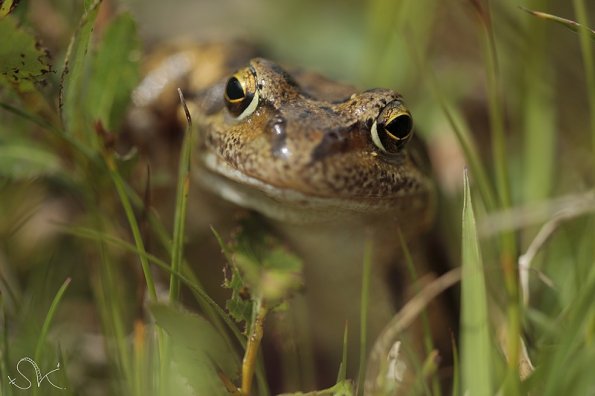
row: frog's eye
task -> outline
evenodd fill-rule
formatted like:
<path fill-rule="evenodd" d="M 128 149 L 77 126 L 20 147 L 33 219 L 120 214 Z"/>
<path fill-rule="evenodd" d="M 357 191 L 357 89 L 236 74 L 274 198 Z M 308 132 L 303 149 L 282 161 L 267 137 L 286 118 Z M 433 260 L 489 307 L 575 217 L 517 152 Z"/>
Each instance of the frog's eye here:
<path fill-rule="evenodd" d="M 257 87 L 255 74 L 251 69 L 247 68 L 239 71 L 231 77 L 228 80 L 225 87 L 224 97 L 226 106 L 230 113 L 239 120 L 244 118 L 253 113 L 256 109 L 258 104 L 259 98 Z"/>
<path fill-rule="evenodd" d="M 371 127 L 371 134 L 372 140 L 376 147 L 384 152 L 391 153 L 396 153 L 409 141 L 412 135 L 413 122 L 410 114 L 401 101 L 393 101 L 388 104 L 381 112 Z"/>

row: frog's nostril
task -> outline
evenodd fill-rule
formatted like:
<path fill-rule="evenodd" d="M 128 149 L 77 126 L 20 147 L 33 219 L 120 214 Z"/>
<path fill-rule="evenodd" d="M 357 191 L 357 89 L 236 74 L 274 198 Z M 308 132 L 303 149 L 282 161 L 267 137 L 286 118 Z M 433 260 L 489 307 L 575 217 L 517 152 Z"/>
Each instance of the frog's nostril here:
<path fill-rule="evenodd" d="M 413 126 L 412 119 L 408 114 L 401 114 L 395 118 L 385 125 L 386 131 L 400 140 L 407 138 L 411 131 Z"/>
<path fill-rule="evenodd" d="M 271 145 L 271 152 L 274 157 L 287 159 L 290 154 L 286 144 L 286 119 L 278 115 L 273 117 L 268 126 L 270 131 L 269 137 Z"/>

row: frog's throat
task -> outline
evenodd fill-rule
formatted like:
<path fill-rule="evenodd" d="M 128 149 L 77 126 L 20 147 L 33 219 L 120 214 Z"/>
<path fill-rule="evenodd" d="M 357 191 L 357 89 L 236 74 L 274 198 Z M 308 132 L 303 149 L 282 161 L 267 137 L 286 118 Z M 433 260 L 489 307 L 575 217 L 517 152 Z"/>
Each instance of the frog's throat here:
<path fill-rule="evenodd" d="M 202 158 L 202 164 L 196 168 L 195 176 L 198 183 L 222 198 L 239 206 L 257 211 L 272 219 L 297 224 L 307 224 L 337 221 L 369 222 L 376 217 L 386 220 L 393 218 L 397 221 L 403 221 L 411 215 L 415 216 L 417 221 L 424 222 L 432 217 L 426 198 L 422 197 L 418 198 L 404 194 L 401 206 L 394 201 L 365 199 L 361 198 L 329 197 L 312 196 L 295 190 L 277 187 L 245 174 L 232 167 L 214 153 L 206 153 Z"/>

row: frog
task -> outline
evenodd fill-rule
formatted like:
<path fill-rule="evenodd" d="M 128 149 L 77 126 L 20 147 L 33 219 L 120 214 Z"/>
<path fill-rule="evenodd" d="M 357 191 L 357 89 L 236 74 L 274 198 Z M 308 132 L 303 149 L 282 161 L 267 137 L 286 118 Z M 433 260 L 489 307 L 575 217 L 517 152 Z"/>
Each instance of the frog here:
<path fill-rule="evenodd" d="M 372 341 L 402 305 L 411 291 L 404 258 L 403 241 L 418 247 L 420 238 L 431 226 L 435 213 L 436 194 L 424 145 L 414 132 L 413 117 L 402 96 L 392 89 L 382 88 L 359 90 L 352 85 L 334 81 L 315 72 L 283 65 L 263 57 L 257 49 L 242 43 L 185 43 L 171 46 L 159 53 L 133 94 L 134 108 L 131 125 L 144 124 L 135 134 L 148 135 L 147 130 L 183 130 L 186 120 L 179 105 L 176 88 L 180 87 L 198 136 L 194 147 L 192 168 L 193 182 L 201 192 L 196 195 L 220 206 L 238 208 L 256 213 L 297 252 L 303 261 L 305 290 L 292 303 L 299 318 L 307 317 L 309 325 L 294 329 L 298 340 L 311 340 L 320 372 L 339 361 L 345 325 L 357 330 L 360 320 L 359 300 L 365 250 L 371 252 L 367 320 L 367 337 Z M 212 214 L 217 211 L 208 205 L 201 207 L 201 213 L 213 221 L 230 214 L 227 208 L 221 216 Z M 357 331 L 351 330 L 348 345 L 355 352 L 358 344 Z M 432 271 L 430 267 L 422 265 L 416 269 L 419 275 Z M 354 358 L 349 367 L 355 371 Z"/>

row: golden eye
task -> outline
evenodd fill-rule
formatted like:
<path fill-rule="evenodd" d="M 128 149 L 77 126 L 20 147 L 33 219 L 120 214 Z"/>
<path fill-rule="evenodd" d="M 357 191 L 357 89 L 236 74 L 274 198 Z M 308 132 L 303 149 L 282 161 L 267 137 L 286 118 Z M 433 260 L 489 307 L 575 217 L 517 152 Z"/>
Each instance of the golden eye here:
<path fill-rule="evenodd" d="M 250 67 L 239 71 L 231 77 L 229 79 L 226 84 L 224 94 L 225 104 L 231 115 L 240 120 L 253 113 L 256 109 L 258 104 L 259 98 L 256 81 L 256 77 L 254 71 Z"/>
<path fill-rule="evenodd" d="M 372 125 L 370 133 L 374 144 L 383 152 L 392 153 L 398 152 L 410 139 L 412 135 L 413 122 L 411 115 L 401 101 L 396 100 L 386 105 Z"/>

